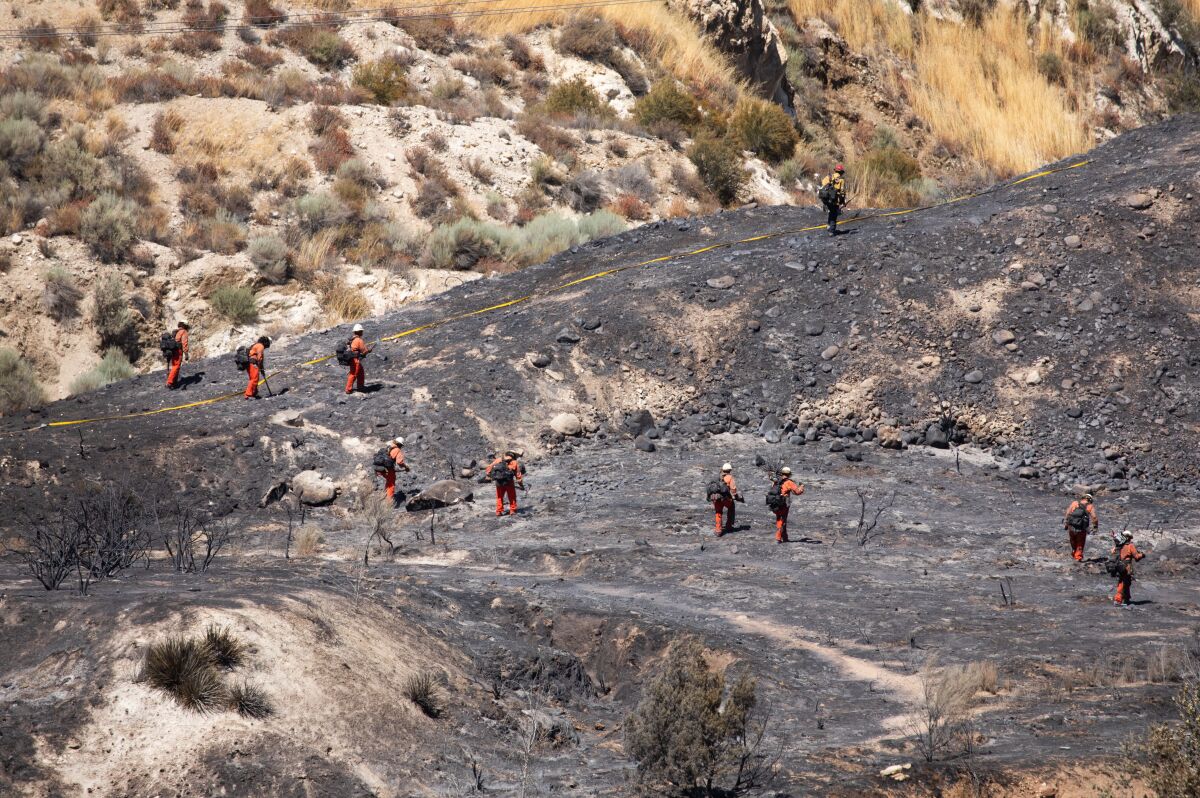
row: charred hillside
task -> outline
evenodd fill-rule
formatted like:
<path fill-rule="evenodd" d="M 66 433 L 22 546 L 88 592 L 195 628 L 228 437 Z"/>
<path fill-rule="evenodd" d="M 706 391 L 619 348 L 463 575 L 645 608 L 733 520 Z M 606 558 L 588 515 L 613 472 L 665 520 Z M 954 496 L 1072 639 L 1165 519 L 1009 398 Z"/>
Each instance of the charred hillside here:
<path fill-rule="evenodd" d="M 5 462 L 22 476 L 6 480 L 6 499 L 35 505 L 101 467 L 107 474 L 159 473 L 188 489 L 234 505 L 254 505 L 269 484 L 304 466 L 345 474 L 387 435 L 406 434 L 415 459 L 466 462 L 508 442 L 540 455 L 574 447 L 621 445 L 627 415 L 647 409 L 665 440 L 681 444 L 728 431 L 760 433 L 780 447 L 900 446 L 972 442 L 989 448 L 1022 476 L 1046 484 L 1183 489 L 1196 478 L 1194 382 L 1197 356 L 1197 209 L 1200 121 L 1184 117 L 1121 137 L 1093 152 L 1086 165 L 915 214 L 855 221 L 852 214 L 836 239 L 814 231 L 784 235 L 657 262 L 542 295 L 557 286 L 606 269 L 820 222 L 812 209 L 761 208 L 648 226 L 581 247 L 521 273 L 470 283 L 431 300 L 370 321 L 368 338 L 438 322 L 522 296 L 530 300 L 385 342 L 367 360 L 370 393 L 342 396 L 343 370 L 332 360 L 306 368 L 295 365 L 330 353 L 349 328 L 314 333 L 268 354 L 275 397 L 251 403 L 238 399 L 145 417 L 17 433 L 17 426 L 150 410 L 240 390 L 243 378 L 225 357 L 189 363 L 194 382 L 178 394 L 161 390 L 159 375 L 146 375 L 5 423 Z M 333 435 L 323 441 L 269 423 L 280 411 L 299 411 Z M 582 436 L 556 434 L 548 422 L 562 411 L 580 415 Z"/>

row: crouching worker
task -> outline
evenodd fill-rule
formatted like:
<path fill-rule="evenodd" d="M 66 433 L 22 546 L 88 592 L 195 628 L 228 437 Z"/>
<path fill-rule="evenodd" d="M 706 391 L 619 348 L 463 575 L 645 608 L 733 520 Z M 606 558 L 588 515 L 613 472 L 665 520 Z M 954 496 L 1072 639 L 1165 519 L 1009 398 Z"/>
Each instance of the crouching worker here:
<path fill-rule="evenodd" d="M 1134 578 L 1134 563 L 1143 559 L 1146 555 L 1139 551 L 1132 541 L 1133 533 L 1126 529 L 1114 536 L 1113 558 L 1109 564 L 1109 573 L 1118 579 L 1117 589 L 1113 599 L 1114 603 L 1119 606 L 1131 606 L 1131 585 Z"/>
<path fill-rule="evenodd" d="M 496 517 L 503 516 L 507 504 L 507 511 L 509 515 L 517 514 L 516 487 L 524 488 L 524 479 L 525 473 L 523 467 L 517 459 L 515 453 L 510 451 L 496 458 L 488 467 L 486 471 L 486 477 L 496 485 Z"/>
<path fill-rule="evenodd" d="M 401 499 L 397 499 L 395 487 L 397 469 L 405 471 L 411 471 L 406 462 L 403 449 L 404 441 L 403 437 L 397 437 L 376 453 L 373 462 L 375 472 L 384 478 L 386 495 L 392 502 L 394 506 L 398 506 Z"/>
<path fill-rule="evenodd" d="M 707 499 L 712 502 L 715 513 L 715 533 L 718 538 L 725 532 L 729 532 L 734 529 L 736 510 L 735 501 L 741 501 L 742 499 L 733 476 L 733 468 L 729 462 L 722 465 L 720 479 L 709 484 Z M 722 524 L 722 513 L 726 513 L 726 523 Z"/>
<path fill-rule="evenodd" d="M 792 472 L 790 468 L 785 467 L 780 470 L 778 478 L 774 481 L 766 497 L 767 506 L 772 509 L 776 517 L 776 543 L 789 543 L 787 524 L 790 505 L 790 496 L 799 496 L 804 494 L 804 487 L 792 480 Z"/>

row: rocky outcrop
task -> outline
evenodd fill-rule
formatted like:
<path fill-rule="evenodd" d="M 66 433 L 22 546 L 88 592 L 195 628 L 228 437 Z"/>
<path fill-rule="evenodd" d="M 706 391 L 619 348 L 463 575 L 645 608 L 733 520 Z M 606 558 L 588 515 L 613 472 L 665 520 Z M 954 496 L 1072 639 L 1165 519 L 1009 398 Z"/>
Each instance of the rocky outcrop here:
<path fill-rule="evenodd" d="M 792 90 L 786 75 L 788 52 L 774 24 L 767 18 L 762 0 L 669 0 L 669 5 L 695 21 L 714 45 L 730 57 L 741 74 L 766 97 L 790 109 Z"/>
<path fill-rule="evenodd" d="M 1147 72 L 1172 60 L 1196 62 L 1197 54 L 1194 44 L 1190 44 L 1173 25 L 1172 20 L 1166 19 L 1152 0 L 1095 0 L 1096 11 L 1102 11 L 1104 6 L 1111 10 L 1125 53 Z M 1074 28 L 1077 24 L 1072 5 L 1063 0 L 1023 0 L 1023 4 L 1031 17 L 1051 19 L 1068 41 L 1074 41 L 1081 33 Z"/>

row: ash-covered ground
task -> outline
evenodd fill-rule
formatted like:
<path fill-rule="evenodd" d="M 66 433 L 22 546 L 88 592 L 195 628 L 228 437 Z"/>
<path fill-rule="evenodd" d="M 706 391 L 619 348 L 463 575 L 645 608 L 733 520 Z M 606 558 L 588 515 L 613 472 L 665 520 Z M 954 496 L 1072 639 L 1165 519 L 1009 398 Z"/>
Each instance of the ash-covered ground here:
<path fill-rule="evenodd" d="M 877 778 L 879 767 L 917 759 L 907 729 L 923 666 L 988 661 L 999 668 L 999 689 L 980 698 L 971 771 L 1063 780 L 1064 768 L 1108 761 L 1128 737 L 1168 714 L 1172 680 L 1197 648 L 1197 410 L 1200 232 L 1200 118 L 1183 117 L 1121 137 L 1089 153 L 1090 164 L 926 212 L 847 224 L 845 236 L 786 235 L 643 266 L 544 295 L 551 288 L 603 269 L 819 222 L 816 210 L 755 209 L 641 228 L 513 275 L 479 281 L 367 323 L 372 338 L 534 293 L 535 299 L 381 344 L 367 360 L 368 393 L 343 396 L 344 371 L 332 363 L 277 374 L 271 397 L 75 427 L 18 430 L 45 422 L 135 412 L 218 395 L 245 385 L 226 358 L 187 364 L 199 380 L 168 394 L 157 376 L 141 377 L 3 424 L 0 451 L 8 535 L 106 480 L 171 493 L 238 526 L 232 547 L 204 574 L 174 574 L 159 558 L 94 586 L 89 597 L 40 590 L 11 551 L 0 562 L 3 616 L 1 775 L 12 788 L 33 795 L 368 795 L 466 794 L 474 762 L 493 793 L 623 795 L 635 792 L 620 726 L 669 641 L 685 634 L 701 638 L 717 665 L 755 674 L 771 713 L 769 742 L 781 759 L 771 792 L 788 795 L 924 794 L 949 762 L 897 785 Z M 266 720 L 188 713 L 135 679 L 147 642 L 213 622 L 230 625 L 252 645 L 251 676 L 273 696 L 277 714 Z M 369 545 L 362 511 L 373 451 L 398 433 L 408 440 L 409 492 L 453 476 L 475 491 L 476 502 L 389 518 L 390 546 Z M 524 450 L 531 485 L 517 518 L 494 519 L 491 487 L 473 482 L 486 453 L 512 446 Z M 1103 564 L 1108 530 L 1129 525 L 1150 553 L 1137 574 L 1134 610 L 1114 609 Z M 747 495 L 736 533 L 715 539 L 703 486 L 728 459 Z M 790 464 L 808 491 L 793 504 L 790 545 L 776 545 L 763 497 L 769 467 Z M 1073 490 L 1095 492 L 1102 524 L 1081 565 L 1070 560 L 1060 518 Z M 296 496 L 262 501 L 304 469 L 338 482 L 339 498 L 298 518 Z M 449 700 L 442 718 L 426 718 L 398 693 L 404 677 L 434 668 Z M 345 328 L 272 347 L 271 371 L 331 352 Z M 322 539 L 306 556 L 283 559 L 289 519 Z M 865 547 L 857 527 L 864 499 L 868 517 L 890 500 Z M 578 434 L 555 433 L 549 422 L 563 412 L 577 416 Z M 531 747 L 524 743 L 532 719 L 555 731 Z"/>

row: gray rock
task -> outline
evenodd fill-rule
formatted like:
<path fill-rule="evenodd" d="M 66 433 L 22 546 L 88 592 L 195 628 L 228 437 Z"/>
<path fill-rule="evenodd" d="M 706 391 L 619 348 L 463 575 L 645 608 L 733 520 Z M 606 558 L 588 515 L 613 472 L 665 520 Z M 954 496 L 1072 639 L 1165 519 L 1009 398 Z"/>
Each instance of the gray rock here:
<path fill-rule="evenodd" d="M 1017 476 L 1022 479 L 1036 479 L 1039 475 L 1039 471 L 1035 468 L 1031 466 L 1023 466 L 1017 470 Z"/>
<path fill-rule="evenodd" d="M 300 410 L 284 410 L 274 415 L 271 419 L 272 422 L 280 425 L 298 428 L 304 426 L 304 419 Z"/>
<path fill-rule="evenodd" d="M 561 413 L 551 418 L 550 425 L 554 431 L 567 436 L 577 436 L 581 434 L 583 429 L 581 420 L 577 415 L 570 413 Z"/>
<path fill-rule="evenodd" d="M 288 483 L 285 481 L 281 481 L 272 485 L 262 496 L 259 503 L 259 508 L 264 508 L 282 498 L 286 495 L 288 488 Z"/>
<path fill-rule="evenodd" d="M 585 317 L 587 318 L 577 319 L 576 322 L 581 328 L 587 331 L 596 331 L 601 325 L 601 320 L 597 317 Z"/>
<path fill-rule="evenodd" d="M 823 323 L 817 322 L 806 322 L 804 325 L 804 330 L 807 335 L 816 337 L 823 334 L 825 328 Z"/>
<path fill-rule="evenodd" d="M 1154 204 L 1154 200 L 1151 195 L 1144 193 L 1135 193 L 1126 197 L 1126 204 L 1133 209 L 1144 210 L 1149 208 Z"/>
<path fill-rule="evenodd" d="M 581 340 L 581 336 L 570 329 L 564 328 L 556 334 L 556 340 L 558 343 L 571 344 L 576 344 Z"/>
<path fill-rule="evenodd" d="M 640 436 L 635 439 L 635 448 L 641 451 L 648 452 L 656 452 L 656 446 L 654 442 L 644 436 Z"/>
<path fill-rule="evenodd" d="M 636 437 L 643 434 L 656 426 L 656 421 L 650 410 L 642 409 L 631 413 L 627 414 L 623 422 L 623 427 L 632 435 Z"/>
<path fill-rule="evenodd" d="M 1025 374 L 1025 378 L 1024 380 L 1027 385 L 1039 385 L 1042 381 L 1042 376 L 1039 370 L 1035 369 L 1031 369 Z"/>
<path fill-rule="evenodd" d="M 834 439 L 830 444 L 829 449 L 830 452 L 841 452 L 845 451 L 845 445 L 843 441 L 838 439 Z"/>
<path fill-rule="evenodd" d="M 946 431 L 942 428 L 940 424 L 935 423 L 929 425 L 925 432 L 925 444 L 934 448 L 945 449 L 949 447 L 949 437 Z"/>
<path fill-rule="evenodd" d="M 552 358 L 548 353 L 542 352 L 528 354 L 527 356 L 528 362 L 533 366 L 539 368 L 547 368 L 552 362 Z"/>
<path fill-rule="evenodd" d="M 468 482 L 447 479 L 435 482 L 409 499 L 406 505 L 406 509 L 414 511 L 438 508 L 473 501 L 473 486 Z"/>
<path fill-rule="evenodd" d="M 291 488 L 301 503 L 311 506 L 322 506 L 332 503 L 337 497 L 341 491 L 341 486 L 332 480 L 325 477 L 315 470 L 306 470 L 295 475 L 291 481 Z"/>
<path fill-rule="evenodd" d="M 966 373 L 963 378 L 965 382 L 972 384 L 978 384 L 982 382 L 984 378 L 983 372 L 977 369 L 975 369 Z"/>
<path fill-rule="evenodd" d="M 745 425 L 749 423 L 750 417 L 746 411 L 742 410 L 736 410 L 730 413 L 730 420 L 739 425 Z"/>
<path fill-rule="evenodd" d="M 1064 238 L 1064 245 L 1069 248 L 1077 249 L 1082 247 L 1082 241 L 1079 235 L 1069 235 Z"/>
<path fill-rule="evenodd" d="M 841 351 L 839 345 L 831 345 L 825 349 L 820 353 L 820 357 L 824 360 L 828 361 L 836 358 Z"/>
<path fill-rule="evenodd" d="M 993 341 L 998 345 L 1006 345 L 1016 341 L 1016 336 L 1013 331 L 1006 329 L 1001 329 L 993 332 L 992 337 Z"/>
<path fill-rule="evenodd" d="M 736 280 L 732 275 L 724 275 L 720 277 L 709 279 L 705 282 L 708 286 L 715 289 L 724 290 L 731 288 L 735 284 Z"/>

